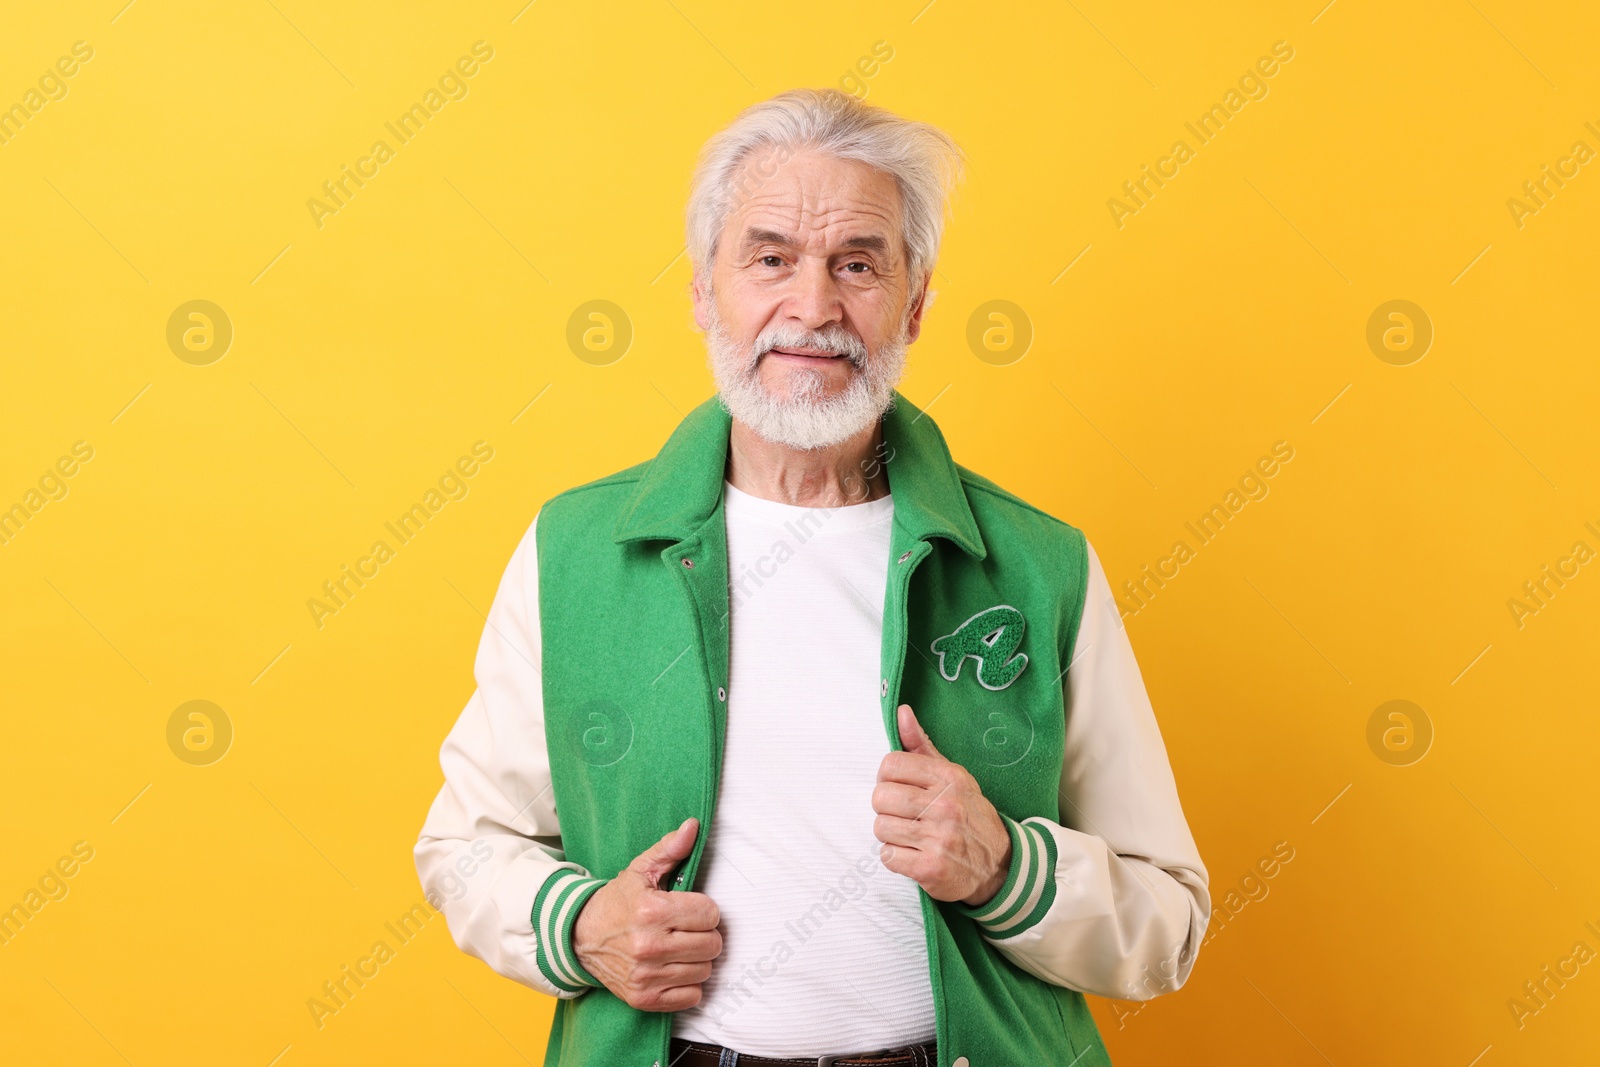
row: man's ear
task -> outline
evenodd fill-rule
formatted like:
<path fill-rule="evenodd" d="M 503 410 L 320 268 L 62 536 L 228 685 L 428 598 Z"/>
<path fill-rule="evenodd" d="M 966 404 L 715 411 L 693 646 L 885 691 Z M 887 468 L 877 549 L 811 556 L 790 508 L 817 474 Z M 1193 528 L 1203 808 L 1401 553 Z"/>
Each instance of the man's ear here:
<path fill-rule="evenodd" d="M 709 329 L 710 315 L 710 300 L 713 299 L 710 288 L 709 281 L 697 270 L 694 274 L 694 278 L 691 287 L 695 322 L 702 331 Z"/>
<path fill-rule="evenodd" d="M 919 338 L 922 322 L 922 318 L 927 306 L 931 281 L 931 271 L 922 277 L 917 298 L 911 310 L 908 322 L 907 344 L 914 342 Z"/>

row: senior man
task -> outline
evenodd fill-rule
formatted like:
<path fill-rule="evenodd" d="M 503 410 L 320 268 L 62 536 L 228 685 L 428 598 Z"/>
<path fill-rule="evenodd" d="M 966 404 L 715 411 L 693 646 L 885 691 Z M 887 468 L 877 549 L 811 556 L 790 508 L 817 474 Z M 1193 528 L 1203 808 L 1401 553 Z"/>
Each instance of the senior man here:
<path fill-rule="evenodd" d="M 923 321 L 949 193 L 960 174 L 960 151 L 945 134 L 834 91 L 794 90 L 748 108 L 707 144 L 692 182 L 687 218 L 696 322 L 705 331 L 717 394 L 688 414 L 653 459 L 557 495 L 540 507 L 501 580 L 476 657 L 476 690 L 441 748 L 445 779 L 414 851 L 421 881 L 459 946 L 506 976 L 559 998 L 546 1064 L 699 1067 L 785 1063 L 1024 1067 L 1110 1063 L 1082 994 L 1141 1000 L 1178 989 L 1189 975 L 1210 913 L 1207 874 L 1187 825 L 1158 727 L 1103 570 L 1082 533 L 953 461 L 939 428 L 895 389 Z"/>

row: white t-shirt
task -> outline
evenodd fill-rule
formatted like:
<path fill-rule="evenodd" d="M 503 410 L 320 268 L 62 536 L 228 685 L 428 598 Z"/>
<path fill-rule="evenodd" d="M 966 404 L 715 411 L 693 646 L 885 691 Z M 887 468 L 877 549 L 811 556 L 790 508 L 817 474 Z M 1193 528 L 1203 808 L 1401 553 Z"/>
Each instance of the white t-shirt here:
<path fill-rule="evenodd" d="M 758 1055 L 785 1057 L 902 1046 L 934 1039 L 936 1026 L 917 883 L 881 865 L 871 800 L 879 764 L 890 749 L 880 698 L 882 620 L 893 509 L 892 496 L 836 508 L 801 507 L 753 496 L 725 482 L 731 622 L 726 744 L 717 803 L 696 888 L 718 902 L 724 946 L 698 1006 L 675 1014 L 674 1035 Z"/>

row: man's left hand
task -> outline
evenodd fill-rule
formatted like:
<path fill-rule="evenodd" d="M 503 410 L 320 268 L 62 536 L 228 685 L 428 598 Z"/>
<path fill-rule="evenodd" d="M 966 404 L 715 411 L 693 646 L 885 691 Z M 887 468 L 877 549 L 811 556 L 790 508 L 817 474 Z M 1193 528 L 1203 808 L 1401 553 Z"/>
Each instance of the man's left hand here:
<path fill-rule="evenodd" d="M 1009 833 L 994 806 L 985 798 L 976 780 L 964 767 L 942 756 L 918 723 L 910 705 L 902 703 L 897 710 L 902 751 L 888 753 L 881 763 L 871 801 L 877 814 L 873 833 L 884 845 L 879 854 L 887 869 L 914 879 L 933 899 L 979 906 L 990 901 L 1006 879 L 1012 851 Z"/>

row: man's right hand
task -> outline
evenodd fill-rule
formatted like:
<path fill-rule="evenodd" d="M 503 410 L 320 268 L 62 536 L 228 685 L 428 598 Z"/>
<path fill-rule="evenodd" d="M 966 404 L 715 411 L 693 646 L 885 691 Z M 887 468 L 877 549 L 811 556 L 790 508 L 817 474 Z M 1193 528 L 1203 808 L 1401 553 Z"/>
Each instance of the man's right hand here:
<path fill-rule="evenodd" d="M 691 817 L 633 860 L 628 867 L 595 892 L 583 906 L 573 930 L 573 948 L 581 964 L 608 989 L 635 1009 L 668 1012 L 695 1006 L 701 1001 L 701 985 L 711 975 L 711 962 L 722 952 L 719 908 L 706 894 L 666 891 L 658 888 L 659 881 L 692 852 L 699 822 Z"/>

